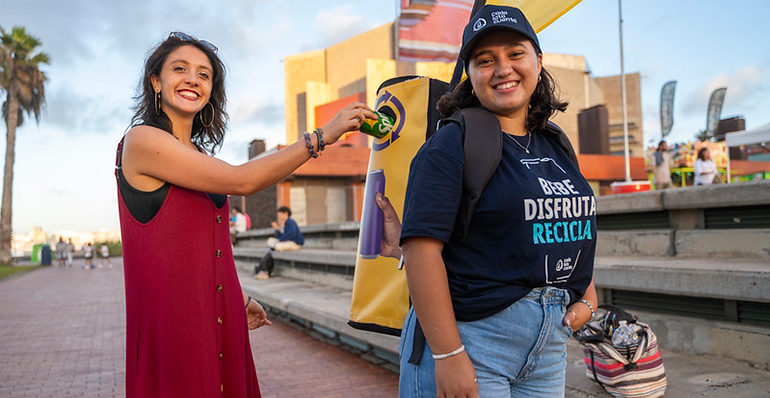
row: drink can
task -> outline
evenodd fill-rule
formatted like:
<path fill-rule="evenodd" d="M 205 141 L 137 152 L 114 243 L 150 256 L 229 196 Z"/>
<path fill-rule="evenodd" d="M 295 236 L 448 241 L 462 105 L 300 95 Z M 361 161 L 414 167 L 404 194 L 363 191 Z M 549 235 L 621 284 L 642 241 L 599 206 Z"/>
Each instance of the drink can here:
<path fill-rule="evenodd" d="M 382 112 L 373 112 L 378 115 L 378 119 L 373 119 L 365 118 L 359 130 L 363 133 L 378 138 L 382 138 L 387 135 L 394 126 L 395 118 L 389 116 Z"/>
<path fill-rule="evenodd" d="M 378 257 L 381 252 L 381 246 L 383 222 L 383 214 L 376 202 L 376 194 L 380 193 L 384 195 L 385 189 L 385 175 L 383 169 L 370 170 L 367 176 L 363 201 L 363 205 L 362 218 L 360 226 L 360 236 L 359 251 L 361 258 L 368 259 L 373 259 Z"/>

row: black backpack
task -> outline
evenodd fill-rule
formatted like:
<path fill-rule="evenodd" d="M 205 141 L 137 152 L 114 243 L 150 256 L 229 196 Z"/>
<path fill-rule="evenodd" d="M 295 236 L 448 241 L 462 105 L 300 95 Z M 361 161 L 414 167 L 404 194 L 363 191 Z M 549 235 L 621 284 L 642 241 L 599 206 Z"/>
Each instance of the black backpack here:
<path fill-rule="evenodd" d="M 442 126 L 452 122 L 460 125 L 463 131 L 464 162 L 463 181 L 463 191 L 455 226 L 455 234 L 462 239 L 466 237 L 474 209 L 485 187 L 496 171 L 502 155 L 502 131 L 498 119 L 487 109 L 479 107 L 456 110 L 450 117 L 441 121 Z M 565 133 L 555 124 L 549 121 L 545 129 L 539 131 L 553 141 L 565 151 L 572 162 L 579 169 L 576 153 Z"/>

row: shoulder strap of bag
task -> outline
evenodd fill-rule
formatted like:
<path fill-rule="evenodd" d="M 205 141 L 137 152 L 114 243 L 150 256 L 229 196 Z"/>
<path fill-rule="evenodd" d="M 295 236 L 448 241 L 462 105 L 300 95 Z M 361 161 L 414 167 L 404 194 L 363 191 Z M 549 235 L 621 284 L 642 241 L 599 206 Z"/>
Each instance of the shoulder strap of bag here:
<path fill-rule="evenodd" d="M 601 388 L 607 391 L 607 389 L 605 385 L 601 382 L 597 374 L 595 360 L 594 352 L 592 350 L 588 350 L 590 356 L 591 362 L 591 367 L 594 378 L 595 381 L 599 384 Z"/>
<path fill-rule="evenodd" d="M 485 109 L 480 107 L 462 109 L 454 112 L 450 117 L 440 121 L 439 127 L 450 123 L 458 123 L 463 131 L 464 160 L 463 181 L 463 191 L 454 232 L 464 240 L 466 238 L 472 214 L 484 188 L 496 171 L 500 161 L 502 152 L 502 140 L 500 123 L 495 116 Z M 408 363 L 419 364 L 425 343 L 425 337 L 418 321 L 413 340 L 413 348 Z M 465 127 L 470 125 L 470 129 Z"/>
<path fill-rule="evenodd" d="M 466 238 L 473 211 L 485 187 L 496 171 L 502 155 L 502 131 L 498 120 L 493 114 L 483 107 L 475 107 L 456 110 L 450 117 L 446 118 L 440 122 L 441 126 L 454 122 L 460 125 L 464 134 L 464 152 L 463 195 L 458 213 L 455 233 L 462 239 Z M 561 128 L 549 120 L 545 129 L 541 130 L 544 135 L 564 150 L 572 162 L 579 170 L 579 166 L 576 153 L 568 138 Z"/>
<path fill-rule="evenodd" d="M 584 326 L 584 328 L 574 335 L 578 342 L 583 343 L 598 343 L 603 342 L 609 340 L 605 333 L 601 328 L 596 326 L 591 323 L 589 323 Z"/>
<path fill-rule="evenodd" d="M 501 128 L 498 120 L 492 113 L 481 107 L 458 109 L 450 117 L 443 120 L 441 125 L 453 122 L 459 124 L 463 131 L 464 160 L 463 181 L 463 191 L 455 227 L 455 232 L 463 241 L 466 237 L 472 214 L 485 187 L 496 171 L 502 155 L 502 141 Z"/>
<path fill-rule="evenodd" d="M 552 121 L 548 121 L 545 129 L 541 130 L 546 137 L 550 139 L 563 149 L 564 149 L 569 158 L 578 170 L 579 172 L 579 165 L 576 153 L 569 139 L 562 129 Z"/>
<path fill-rule="evenodd" d="M 608 322 L 612 324 L 613 328 L 619 327 L 621 321 L 624 321 L 630 324 L 637 322 L 637 318 L 632 314 L 622 309 L 622 308 L 607 304 L 605 304 L 598 307 L 607 311 L 607 313 L 605 316 L 605 322 Z"/>

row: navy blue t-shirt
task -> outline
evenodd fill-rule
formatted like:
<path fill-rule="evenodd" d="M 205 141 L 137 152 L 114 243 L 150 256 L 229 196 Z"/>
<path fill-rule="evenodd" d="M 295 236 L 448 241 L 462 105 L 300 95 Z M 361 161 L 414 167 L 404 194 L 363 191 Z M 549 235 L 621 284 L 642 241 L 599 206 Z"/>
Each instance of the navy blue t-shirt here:
<path fill-rule="evenodd" d="M 592 189 L 570 160 L 564 149 L 542 134 L 533 132 L 528 154 L 508 137 L 503 137 L 502 157 L 498 169 L 485 188 L 473 214 L 465 241 L 452 234 L 462 192 L 463 161 L 463 133 L 458 124 L 451 123 L 434 133 L 420 149 L 411 163 L 404 208 L 401 241 L 414 237 L 432 237 L 445 242 L 442 253 L 456 318 L 461 321 L 473 321 L 495 314 L 526 295 L 532 288 L 550 286 L 568 289 L 573 303 L 582 297 L 592 278 L 596 243 L 596 204 Z M 526 137 L 516 137 L 522 145 L 526 146 Z"/>
<path fill-rule="evenodd" d="M 294 220 L 290 218 L 288 218 L 285 223 L 283 229 L 275 232 L 275 237 L 280 241 L 293 241 L 299 245 L 304 245 L 304 238 L 298 226 Z"/>

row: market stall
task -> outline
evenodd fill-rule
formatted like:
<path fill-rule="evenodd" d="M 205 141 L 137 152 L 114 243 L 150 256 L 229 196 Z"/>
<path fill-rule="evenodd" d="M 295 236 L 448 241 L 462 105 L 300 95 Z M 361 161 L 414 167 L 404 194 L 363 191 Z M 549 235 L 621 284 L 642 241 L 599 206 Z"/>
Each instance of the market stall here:
<path fill-rule="evenodd" d="M 770 123 L 769 123 L 753 129 L 729 133 L 725 135 L 725 141 L 728 148 L 733 147 L 742 147 L 761 146 L 761 152 L 767 153 L 770 148 Z M 770 175 L 770 170 L 766 170 L 759 173 L 753 173 L 748 177 L 754 178 L 756 174 L 760 175 L 760 178 L 768 178 Z M 733 178 L 729 160 L 729 149 L 728 152 L 728 167 L 727 171 L 728 175 L 728 181 L 732 182 L 736 181 Z"/>

